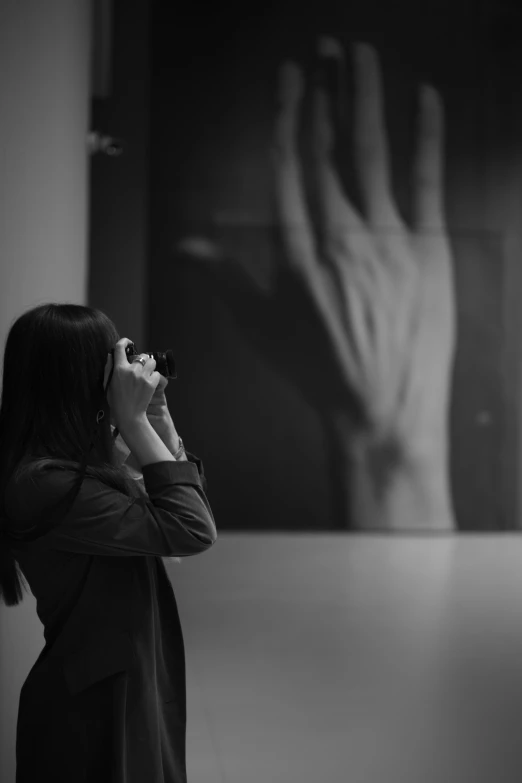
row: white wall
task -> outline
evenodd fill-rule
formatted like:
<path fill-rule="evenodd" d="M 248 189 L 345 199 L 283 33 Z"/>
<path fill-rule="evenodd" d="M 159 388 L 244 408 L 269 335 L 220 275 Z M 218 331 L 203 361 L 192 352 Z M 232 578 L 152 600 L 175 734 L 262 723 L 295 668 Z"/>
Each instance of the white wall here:
<path fill-rule="evenodd" d="M 90 0 L 0 0 L 0 355 L 3 359 L 3 348 L 10 324 L 25 310 L 45 301 L 66 301 L 85 304 L 87 283 L 87 169 L 86 141 L 89 113 Z M 4 783 L 15 783 L 14 746 L 19 692 L 24 679 L 43 645 L 42 627 L 35 613 L 35 600 L 27 594 L 22 604 L 15 608 L 0 607 L 0 780 Z"/>

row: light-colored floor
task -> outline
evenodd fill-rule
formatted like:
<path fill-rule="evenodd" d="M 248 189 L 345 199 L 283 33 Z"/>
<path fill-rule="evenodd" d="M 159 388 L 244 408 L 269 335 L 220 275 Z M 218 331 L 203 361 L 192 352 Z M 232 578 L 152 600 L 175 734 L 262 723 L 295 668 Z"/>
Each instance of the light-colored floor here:
<path fill-rule="evenodd" d="M 383 537 L 260 534 L 238 535 L 222 533 L 213 550 L 168 568 L 176 592 L 184 631 L 187 659 L 188 717 L 187 744 L 189 783 L 519 783 L 522 779 L 522 537 L 387 538 Z"/>
<path fill-rule="evenodd" d="M 522 535 L 457 536 L 417 538 L 390 536 L 221 533 L 211 551 L 167 566 L 177 597 L 184 632 L 187 663 L 187 762 L 189 783 L 520 783 L 522 779 Z M 19 689 L 44 642 L 31 595 L 18 608 L 0 611 L 0 782 L 14 783 L 14 742 Z"/>

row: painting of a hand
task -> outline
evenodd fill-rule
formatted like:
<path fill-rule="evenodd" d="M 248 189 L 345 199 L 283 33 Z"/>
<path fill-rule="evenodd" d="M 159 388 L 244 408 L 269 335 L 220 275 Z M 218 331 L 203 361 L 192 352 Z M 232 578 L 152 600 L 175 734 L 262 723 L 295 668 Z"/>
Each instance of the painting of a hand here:
<path fill-rule="evenodd" d="M 409 227 L 395 205 L 392 188 L 379 63 L 373 47 L 363 44 L 354 46 L 355 94 L 353 113 L 353 157 L 363 209 L 359 210 L 348 199 L 333 157 L 334 144 L 343 145 L 343 138 L 335 138 L 328 95 L 317 85 L 312 94 L 312 193 L 307 192 L 298 146 L 305 85 L 300 66 L 290 61 L 281 66 L 273 155 L 274 193 L 278 231 L 283 248 L 283 266 L 277 272 L 280 283 L 269 297 L 252 291 L 238 297 L 238 270 L 220 263 L 220 276 L 235 276 L 236 305 L 225 295 L 237 317 L 266 356 L 298 384 L 336 431 L 339 442 L 350 526 L 357 529 L 450 529 L 454 526 L 448 480 L 448 414 L 450 381 L 455 347 L 455 308 L 451 250 L 445 225 L 442 182 L 444 122 L 441 98 L 431 86 L 421 87 L 412 186 L 413 220 Z M 328 349 L 321 360 L 329 362 L 329 375 L 320 371 L 308 380 L 296 357 L 306 356 L 306 336 L 296 325 L 288 291 L 302 291 L 311 309 L 306 327 L 322 333 Z M 268 329 L 260 329 L 264 308 L 270 305 L 272 314 L 262 322 L 275 324 L 279 345 L 287 344 L 286 362 Z M 290 351 L 288 343 L 301 340 L 302 346 Z M 313 220 L 308 205 L 315 203 L 317 214 Z M 354 400 L 360 416 L 354 417 Z"/>
<path fill-rule="evenodd" d="M 362 44 L 355 48 L 354 158 L 366 214 L 363 218 L 345 196 L 331 157 L 333 138 L 327 96 L 318 86 L 314 95 L 314 137 L 315 181 L 322 225 L 322 241 L 316 238 L 308 212 L 297 150 L 299 109 L 304 89 L 301 71 L 291 62 L 282 67 L 275 165 L 278 212 L 289 261 L 308 286 L 320 317 L 328 331 L 345 384 L 357 394 L 366 414 L 369 440 L 391 446 L 401 460 L 431 458 L 435 451 L 446 453 L 448 393 L 455 342 L 455 314 L 451 253 L 444 223 L 442 185 L 443 122 L 441 102 L 435 91 L 426 85 L 421 92 L 416 160 L 413 181 L 414 225 L 410 231 L 398 213 L 392 195 L 379 65 L 373 48 Z"/>

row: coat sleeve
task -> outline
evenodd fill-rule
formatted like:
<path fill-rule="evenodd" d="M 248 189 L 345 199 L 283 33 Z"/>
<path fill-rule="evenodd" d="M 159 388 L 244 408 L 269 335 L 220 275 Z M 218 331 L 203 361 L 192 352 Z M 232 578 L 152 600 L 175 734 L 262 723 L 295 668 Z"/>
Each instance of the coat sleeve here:
<path fill-rule="evenodd" d="M 147 496 L 129 497 L 93 476 L 85 475 L 80 491 L 67 517 L 40 539 L 41 545 L 45 542 L 45 548 L 94 555 L 124 556 L 151 555 L 167 557 L 195 555 L 210 548 L 217 538 L 216 526 L 208 500 L 203 490 L 198 465 L 191 461 L 161 461 L 143 467 L 143 482 Z M 61 467 L 37 472 L 27 477 L 12 493 L 10 503 L 10 516 L 19 522 L 13 526 L 23 530 L 23 522 L 46 507 L 51 507 L 73 486 L 77 472 Z"/>

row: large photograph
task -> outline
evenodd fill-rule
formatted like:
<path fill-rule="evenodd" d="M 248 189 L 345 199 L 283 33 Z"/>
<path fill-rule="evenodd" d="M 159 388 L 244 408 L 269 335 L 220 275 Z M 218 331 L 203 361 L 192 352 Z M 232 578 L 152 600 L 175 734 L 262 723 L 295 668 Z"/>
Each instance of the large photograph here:
<path fill-rule="evenodd" d="M 365 3 L 279 3 L 276 9 L 184 9 L 174 29 L 165 4 L 158 4 L 152 36 L 150 266 L 148 313 L 153 344 L 169 335 L 178 362 L 179 380 L 170 383 L 167 395 L 177 409 L 184 439 L 202 456 L 213 478 L 209 492 L 220 529 L 440 533 L 513 530 L 520 528 L 518 437 L 520 397 L 518 368 L 522 188 L 520 113 L 522 101 L 521 13 L 515 2 L 393 3 L 371 0 Z"/>

